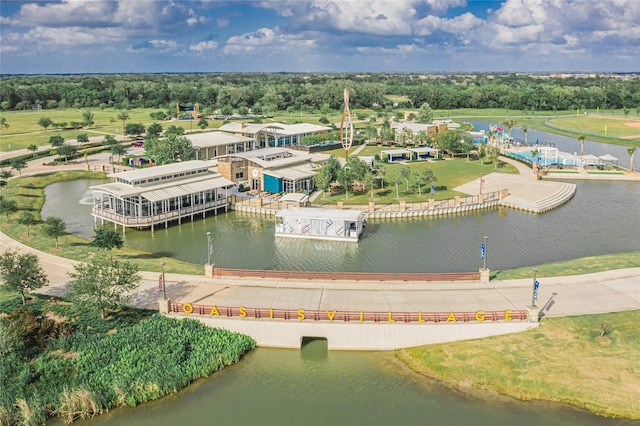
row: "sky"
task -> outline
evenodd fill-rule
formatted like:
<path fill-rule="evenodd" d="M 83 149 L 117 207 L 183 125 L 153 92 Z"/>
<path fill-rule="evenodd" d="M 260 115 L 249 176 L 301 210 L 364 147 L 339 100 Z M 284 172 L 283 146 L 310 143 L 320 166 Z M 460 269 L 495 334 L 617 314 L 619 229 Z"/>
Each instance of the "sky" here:
<path fill-rule="evenodd" d="M 189 1 L 107 0 L 17 1 L 0 0 L 0 74 L 189 72 L 426 72 L 456 71 L 565 72 L 640 72 L 640 0 L 516 0 L 494 1 L 457 0 L 368 0 L 280 0 L 246 1 L 193 0 Z"/>

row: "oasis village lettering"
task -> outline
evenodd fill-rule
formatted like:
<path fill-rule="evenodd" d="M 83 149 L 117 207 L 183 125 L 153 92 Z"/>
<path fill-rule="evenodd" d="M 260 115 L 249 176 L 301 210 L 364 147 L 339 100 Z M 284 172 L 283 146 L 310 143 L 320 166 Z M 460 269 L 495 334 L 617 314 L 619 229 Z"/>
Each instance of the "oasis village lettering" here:
<path fill-rule="evenodd" d="M 500 321 L 524 320 L 528 317 L 526 311 L 509 309 L 496 311 L 454 312 L 394 312 L 390 311 L 382 312 L 321 310 L 258 308 L 248 308 L 244 306 L 236 307 L 225 307 L 197 305 L 189 303 L 174 304 L 172 312 L 222 317 L 252 318 L 259 319 L 279 319 L 305 321 L 309 320 L 316 321 L 331 321 L 387 322 L 391 323 L 400 322 L 437 323 L 441 322 L 448 323 L 466 322 Z"/>

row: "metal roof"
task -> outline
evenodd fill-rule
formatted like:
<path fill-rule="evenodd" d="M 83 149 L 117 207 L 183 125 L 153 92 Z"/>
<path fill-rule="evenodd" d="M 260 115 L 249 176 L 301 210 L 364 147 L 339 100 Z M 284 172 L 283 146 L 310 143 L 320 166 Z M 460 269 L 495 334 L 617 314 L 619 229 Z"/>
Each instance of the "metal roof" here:
<path fill-rule="evenodd" d="M 237 143 L 251 142 L 254 139 L 225 132 L 217 131 L 213 132 L 209 132 L 196 134 L 190 134 L 186 136 L 191 142 L 194 148 L 196 149 L 208 147 L 220 146 Z"/>
<path fill-rule="evenodd" d="M 295 207 L 297 208 L 284 209 L 276 213 L 276 217 L 300 217 L 316 219 L 329 219 L 340 220 L 363 221 L 363 212 L 358 210 L 350 210 L 330 209 L 310 207 Z"/>
<path fill-rule="evenodd" d="M 233 185 L 233 182 L 217 174 L 210 174 L 205 176 L 194 177 L 177 181 L 167 182 L 163 182 L 155 185 L 137 186 L 132 186 L 121 183 L 109 183 L 89 187 L 95 191 L 101 191 L 120 198 L 130 197 L 138 195 L 153 202 L 191 194 L 204 191 Z"/>
<path fill-rule="evenodd" d="M 212 164 L 210 161 L 200 160 L 191 160 L 189 161 L 179 162 L 160 166 L 129 170 L 122 172 L 112 173 L 108 175 L 108 177 L 125 179 L 131 181 L 146 179 L 195 170 L 212 168 Z"/>

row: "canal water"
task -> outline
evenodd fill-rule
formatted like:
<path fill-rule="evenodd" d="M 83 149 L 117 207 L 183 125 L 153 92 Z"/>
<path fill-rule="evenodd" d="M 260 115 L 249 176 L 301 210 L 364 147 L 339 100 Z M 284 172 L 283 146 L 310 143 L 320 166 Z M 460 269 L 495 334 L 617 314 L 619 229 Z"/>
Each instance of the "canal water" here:
<path fill-rule="evenodd" d="M 260 348 L 249 353 L 239 363 L 194 384 L 174 395 L 133 408 L 121 408 L 80 424 L 101 425 L 143 425 L 166 426 L 195 424 L 246 425 L 277 426 L 295 424 L 326 426 L 331 425 L 436 425 L 555 426 L 589 426 L 626 425 L 632 422 L 599 418 L 589 413 L 553 403 L 515 401 L 508 398 L 475 391 L 467 393 L 458 392 L 410 372 L 389 352 L 327 352 L 325 342 L 313 341 L 299 350 L 289 350 Z"/>
<path fill-rule="evenodd" d="M 359 244 L 293 239 L 274 239 L 274 219 L 235 212 L 230 212 L 156 230 L 153 234 L 148 230 L 126 230 L 125 246 L 203 265 L 207 261 L 207 232 L 212 232 L 213 248 L 213 262 L 220 267 L 237 268 L 291 270 L 381 272 L 445 272 L 477 270 L 481 266 L 480 249 L 484 236 L 489 237 L 487 247 L 487 267 L 491 269 L 507 269 L 600 254 L 640 250 L 640 182 L 576 181 L 577 191 L 575 197 L 560 208 L 538 215 L 501 208 L 452 216 L 376 221 L 368 221 Z M 91 239 L 93 232 L 93 220 L 90 214 L 90 185 L 99 182 L 73 181 L 47 186 L 43 216 L 53 215 L 65 218 L 69 231 Z"/>

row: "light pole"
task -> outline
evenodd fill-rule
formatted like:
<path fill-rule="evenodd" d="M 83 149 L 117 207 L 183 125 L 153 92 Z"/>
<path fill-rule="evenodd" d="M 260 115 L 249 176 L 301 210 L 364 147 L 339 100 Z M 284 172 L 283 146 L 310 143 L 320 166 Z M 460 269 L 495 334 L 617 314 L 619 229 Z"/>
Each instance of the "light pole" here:
<path fill-rule="evenodd" d="M 484 239 L 483 248 L 483 269 L 486 270 L 486 266 L 487 250 L 487 246 L 488 236 L 484 236 L 483 239 Z"/>
<path fill-rule="evenodd" d="M 164 300 L 167 300 L 166 294 L 166 290 L 165 271 L 165 264 L 167 264 L 163 261 L 162 263 L 161 261 L 162 275 L 162 282 L 163 296 Z"/>
<path fill-rule="evenodd" d="M 532 300 L 532 305 L 531 303 L 532 308 L 536 308 L 536 303 L 538 286 L 537 279 L 536 280 L 538 270 L 534 268 L 532 271 L 533 271 L 533 281 Z"/>
<path fill-rule="evenodd" d="M 212 250 L 211 233 L 212 232 L 207 232 L 207 240 L 208 246 L 207 244 L 208 261 L 207 265 L 211 265 Z"/>

